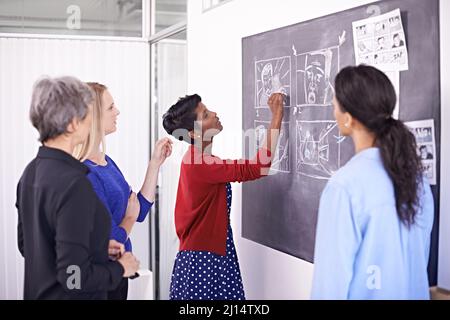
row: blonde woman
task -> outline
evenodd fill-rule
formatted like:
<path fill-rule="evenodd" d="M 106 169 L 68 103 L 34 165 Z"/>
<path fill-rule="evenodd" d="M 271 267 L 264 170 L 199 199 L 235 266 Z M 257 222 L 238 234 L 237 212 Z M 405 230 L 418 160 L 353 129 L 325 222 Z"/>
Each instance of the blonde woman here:
<path fill-rule="evenodd" d="M 108 257 L 110 216 L 94 192 L 86 176 L 88 168 L 72 157 L 74 146 L 84 141 L 88 135 L 92 120 L 92 110 L 93 96 L 87 85 L 72 77 L 51 78 L 47 77 L 40 80 L 34 85 L 29 115 L 32 123 L 39 133 L 39 140 L 42 144 L 35 159 L 28 164 L 18 184 L 16 205 L 18 212 L 17 238 L 19 251 L 24 258 L 24 299 L 44 299 L 55 300 L 78 299 L 106 299 L 108 290 L 115 288 L 120 284 L 123 278 L 133 275 L 139 267 L 139 263 L 131 253 L 125 253 L 116 261 L 111 261 Z"/>
<path fill-rule="evenodd" d="M 116 163 L 106 155 L 104 137 L 116 131 L 117 118 L 120 113 L 107 87 L 98 83 L 87 83 L 94 93 L 93 116 L 92 124 L 88 138 L 83 145 L 78 146 L 77 156 L 90 170 L 88 177 L 96 193 L 110 213 L 112 220 L 110 238 L 124 245 L 125 251 L 132 252 L 132 245 L 130 239 L 130 235 L 135 222 L 143 222 L 155 200 L 155 193 L 159 168 L 165 160 L 171 153 L 172 148 L 170 139 L 166 138 L 157 142 L 148 166 L 144 182 L 140 191 L 135 195 Z M 108 291 L 108 299 L 117 300 L 126 300 L 128 290 L 128 278 L 123 278 L 122 283 L 113 291 Z M 86 150 L 93 150 L 89 154 Z"/>

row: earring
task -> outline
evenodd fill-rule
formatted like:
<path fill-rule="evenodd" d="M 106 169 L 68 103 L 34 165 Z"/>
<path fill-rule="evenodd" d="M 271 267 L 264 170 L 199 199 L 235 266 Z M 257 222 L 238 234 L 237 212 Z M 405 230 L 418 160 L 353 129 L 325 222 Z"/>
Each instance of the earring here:
<path fill-rule="evenodd" d="M 349 124 L 347 123 L 345 124 L 344 125 L 345 128 L 349 128 Z"/>

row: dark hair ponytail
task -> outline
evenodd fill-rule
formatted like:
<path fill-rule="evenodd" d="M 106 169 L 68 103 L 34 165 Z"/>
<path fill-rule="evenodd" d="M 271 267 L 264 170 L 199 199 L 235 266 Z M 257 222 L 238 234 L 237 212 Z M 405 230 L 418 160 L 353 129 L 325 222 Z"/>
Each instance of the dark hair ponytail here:
<path fill-rule="evenodd" d="M 193 143 L 193 142 L 188 133 L 194 129 L 195 122 L 197 118 L 195 110 L 201 101 L 201 97 L 196 94 L 192 95 L 186 96 L 184 98 L 180 98 L 176 104 L 172 105 L 169 109 L 163 116 L 163 126 L 167 133 L 182 141 L 185 141 L 189 143 Z"/>
<path fill-rule="evenodd" d="M 415 223 L 415 217 L 419 203 L 418 192 L 421 181 L 422 168 L 414 135 L 410 131 L 401 121 L 395 120 L 392 116 L 396 103 L 396 94 L 393 86 L 389 79 L 384 73 L 373 67 L 362 65 L 355 67 L 347 67 L 340 71 L 335 80 L 335 86 L 336 98 L 343 112 L 348 112 L 376 135 L 376 144 L 380 151 L 384 166 L 394 185 L 397 212 L 400 219 L 403 223 L 409 226 Z"/>

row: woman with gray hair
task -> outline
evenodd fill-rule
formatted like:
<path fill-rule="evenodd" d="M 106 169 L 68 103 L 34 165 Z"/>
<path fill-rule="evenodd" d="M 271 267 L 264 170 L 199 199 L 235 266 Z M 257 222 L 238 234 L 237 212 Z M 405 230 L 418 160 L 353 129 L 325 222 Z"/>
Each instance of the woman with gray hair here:
<path fill-rule="evenodd" d="M 90 171 L 87 167 L 71 156 L 75 147 L 86 139 L 91 125 L 93 96 L 89 87 L 74 77 L 62 77 L 60 78 L 44 78 L 36 83 L 33 90 L 30 112 L 31 123 L 39 131 L 39 140 L 42 144 L 35 159 L 27 166 L 18 184 L 16 206 L 18 210 L 18 247 L 25 260 L 24 299 L 106 299 L 108 290 L 116 288 L 124 277 L 131 277 L 137 270 L 140 264 L 131 253 L 117 254 L 123 251 L 123 246 L 108 241 L 111 222 L 107 211 L 96 195 L 86 175 Z M 120 257 L 114 261 L 109 258 Z"/>

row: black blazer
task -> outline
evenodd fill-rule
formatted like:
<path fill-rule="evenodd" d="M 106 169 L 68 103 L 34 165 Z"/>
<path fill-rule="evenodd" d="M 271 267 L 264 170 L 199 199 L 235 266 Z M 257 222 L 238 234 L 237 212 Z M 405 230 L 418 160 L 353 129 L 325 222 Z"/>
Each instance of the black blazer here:
<path fill-rule="evenodd" d="M 26 168 L 18 184 L 16 206 L 18 210 L 18 247 L 25 260 L 24 299 L 106 299 L 108 290 L 115 289 L 122 279 L 124 270 L 120 263 L 108 260 L 108 248 L 111 224 L 110 217 L 106 209 L 96 195 L 86 175 L 89 169 L 64 151 L 42 146 L 39 150 L 37 156 Z"/>

